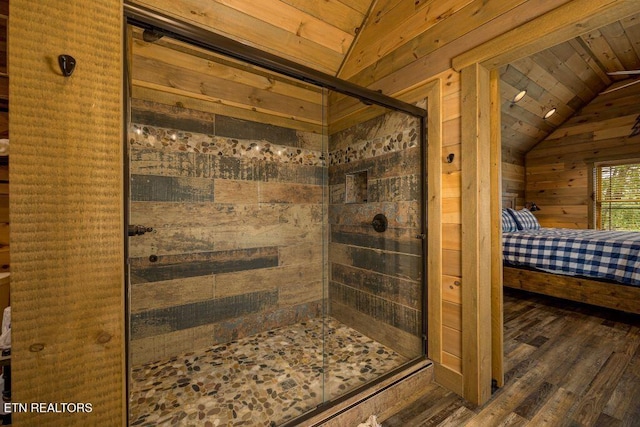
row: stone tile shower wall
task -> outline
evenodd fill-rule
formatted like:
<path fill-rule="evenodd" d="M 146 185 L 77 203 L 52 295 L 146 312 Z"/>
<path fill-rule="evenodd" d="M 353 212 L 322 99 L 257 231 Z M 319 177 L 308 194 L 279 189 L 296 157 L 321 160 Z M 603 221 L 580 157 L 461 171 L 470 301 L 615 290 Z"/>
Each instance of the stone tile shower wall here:
<path fill-rule="evenodd" d="M 165 359 L 183 352 L 236 339 L 321 315 L 323 303 L 323 223 L 326 219 L 322 202 L 326 168 L 322 154 L 322 136 L 275 126 L 133 99 L 129 139 L 131 158 L 131 223 L 153 227 L 153 232 L 130 238 L 131 355 L 133 364 Z"/>
<path fill-rule="evenodd" d="M 415 236 L 420 233 L 420 196 L 421 192 L 419 120 L 401 113 L 389 113 L 331 135 L 329 145 L 329 188 L 330 205 L 329 218 L 330 230 L 329 263 L 330 274 L 329 291 L 330 315 L 408 357 L 415 357 L 421 354 L 421 279 L 422 241 Z M 378 212 L 386 215 L 390 228 L 381 233 L 375 231 L 370 223 Z"/>

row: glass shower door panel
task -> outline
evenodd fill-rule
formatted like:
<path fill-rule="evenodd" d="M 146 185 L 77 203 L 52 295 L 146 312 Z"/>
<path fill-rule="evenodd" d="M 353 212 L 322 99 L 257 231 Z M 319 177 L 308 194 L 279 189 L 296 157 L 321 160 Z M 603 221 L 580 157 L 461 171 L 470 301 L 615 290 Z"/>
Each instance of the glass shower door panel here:
<path fill-rule="evenodd" d="M 153 230 L 130 238 L 130 358 L 131 371 L 130 422 L 185 423 L 218 419 L 222 425 L 243 421 L 258 425 L 278 425 L 317 407 L 323 401 L 323 335 L 326 291 L 326 138 L 323 120 L 323 90 L 165 37 L 153 43 L 143 41 L 142 30 L 133 29 L 131 118 L 128 128 L 128 148 L 130 163 L 130 222 Z"/>
<path fill-rule="evenodd" d="M 422 282 L 423 266 L 422 239 L 418 238 L 422 231 L 421 129 L 419 119 L 407 114 L 361 104 L 354 114 L 358 100 L 351 100 L 352 107 L 350 120 L 340 120 L 340 110 L 332 108 L 347 103 L 344 96 L 329 96 L 330 124 L 329 151 L 330 233 L 329 256 L 329 314 L 327 321 L 325 386 L 328 397 L 332 399 L 367 383 L 424 354 L 422 315 Z"/>

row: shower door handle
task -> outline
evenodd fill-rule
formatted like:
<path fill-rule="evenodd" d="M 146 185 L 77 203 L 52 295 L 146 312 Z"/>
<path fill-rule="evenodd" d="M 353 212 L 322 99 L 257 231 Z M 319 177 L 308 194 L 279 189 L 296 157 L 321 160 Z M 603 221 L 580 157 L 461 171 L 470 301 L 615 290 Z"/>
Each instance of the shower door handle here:
<path fill-rule="evenodd" d="M 128 228 L 128 236 L 133 236 L 142 235 L 148 232 L 152 232 L 153 228 L 152 227 L 148 227 L 141 225 L 129 225 Z"/>

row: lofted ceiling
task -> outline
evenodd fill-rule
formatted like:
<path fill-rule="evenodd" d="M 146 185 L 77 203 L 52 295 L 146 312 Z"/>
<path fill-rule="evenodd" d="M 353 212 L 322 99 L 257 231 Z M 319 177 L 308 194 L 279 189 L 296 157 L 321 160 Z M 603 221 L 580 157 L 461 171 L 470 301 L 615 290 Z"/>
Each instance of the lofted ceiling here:
<path fill-rule="evenodd" d="M 324 0 L 320 1 L 298 0 L 179 0 L 135 0 L 136 3 L 160 10 L 210 28 L 223 35 L 243 43 L 291 60 L 331 75 L 336 75 L 367 16 L 373 0 Z"/>
<path fill-rule="evenodd" d="M 524 155 L 570 117 L 604 90 L 629 83 L 633 77 L 608 75 L 609 71 L 640 70 L 640 14 L 636 14 L 533 55 L 514 62 L 501 69 L 502 125 L 503 160 L 510 163 L 520 163 Z M 517 103 L 511 101 L 520 90 L 527 90 L 527 95 Z M 556 108 L 558 112 L 546 120 L 542 117 L 550 108 Z"/>
<path fill-rule="evenodd" d="M 133 0 L 138 3 L 185 19 L 243 43 L 324 72 L 391 95 L 430 75 L 434 75 L 451 68 L 451 58 L 550 11 L 571 2 L 567 0 L 498 0 L 489 2 L 484 0 L 274 0 Z M 503 125 L 503 155 L 506 161 L 521 164 L 525 154 L 600 92 L 626 78 L 606 75 L 610 71 L 640 69 L 640 14 L 627 18 L 512 63 L 501 70 Z M 522 89 L 528 90 L 527 96 L 517 104 L 511 102 L 514 95 Z M 541 117 L 553 106 L 558 113 L 546 120 Z"/>

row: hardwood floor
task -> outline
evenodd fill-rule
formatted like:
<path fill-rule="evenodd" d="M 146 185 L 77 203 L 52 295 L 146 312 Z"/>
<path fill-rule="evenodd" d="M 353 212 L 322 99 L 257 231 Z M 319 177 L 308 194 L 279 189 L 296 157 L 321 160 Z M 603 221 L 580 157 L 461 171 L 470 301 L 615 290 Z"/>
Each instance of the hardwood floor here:
<path fill-rule="evenodd" d="M 505 288 L 504 304 L 505 344 L 505 386 L 496 391 L 489 402 L 479 407 L 474 407 L 456 395 L 436 385 L 431 393 L 383 422 L 383 427 L 433 426 L 640 426 L 640 316 L 623 313 L 553 298 L 549 298 Z"/>

